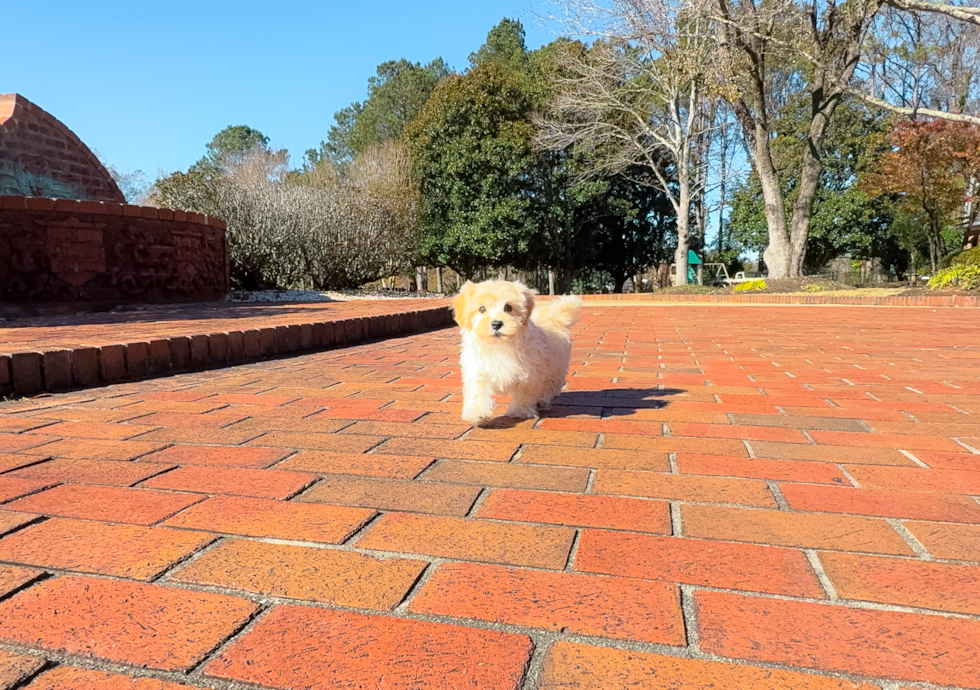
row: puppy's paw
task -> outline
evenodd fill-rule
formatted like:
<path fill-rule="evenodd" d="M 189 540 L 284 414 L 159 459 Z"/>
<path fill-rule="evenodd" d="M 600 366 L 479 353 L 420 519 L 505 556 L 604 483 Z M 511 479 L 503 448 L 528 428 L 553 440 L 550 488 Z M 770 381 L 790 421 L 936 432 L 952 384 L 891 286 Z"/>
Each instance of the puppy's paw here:
<path fill-rule="evenodd" d="M 493 418 L 493 409 L 471 408 L 464 408 L 462 415 L 463 422 L 464 421 L 471 424 L 478 425 L 491 421 Z"/>
<path fill-rule="evenodd" d="M 529 407 L 509 407 L 506 412 L 505 416 L 518 419 L 535 419 L 540 417 L 539 413 L 535 406 L 531 406 Z"/>

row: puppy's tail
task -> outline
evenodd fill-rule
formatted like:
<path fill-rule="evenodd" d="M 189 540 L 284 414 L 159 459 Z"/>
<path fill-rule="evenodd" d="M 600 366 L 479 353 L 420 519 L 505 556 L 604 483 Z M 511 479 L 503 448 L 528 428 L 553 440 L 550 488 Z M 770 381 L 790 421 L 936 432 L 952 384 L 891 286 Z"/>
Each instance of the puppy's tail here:
<path fill-rule="evenodd" d="M 579 320 L 582 302 L 577 296 L 563 296 L 551 300 L 550 302 L 534 309 L 531 315 L 531 320 L 537 325 L 547 330 L 561 332 L 566 332 Z"/>

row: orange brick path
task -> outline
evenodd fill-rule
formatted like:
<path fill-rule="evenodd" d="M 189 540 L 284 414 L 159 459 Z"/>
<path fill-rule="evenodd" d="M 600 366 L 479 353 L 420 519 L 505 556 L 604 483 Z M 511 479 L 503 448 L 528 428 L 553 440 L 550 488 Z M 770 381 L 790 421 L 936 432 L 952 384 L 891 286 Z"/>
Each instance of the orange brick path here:
<path fill-rule="evenodd" d="M 959 310 L 767 307 L 587 306 L 573 356 L 573 374 L 553 413 L 541 421 L 472 429 L 460 421 L 456 334 L 450 330 L 271 362 L 0 404 L 0 688 L 174 690 L 182 688 L 548 689 L 894 690 L 980 686 L 980 321 Z"/>

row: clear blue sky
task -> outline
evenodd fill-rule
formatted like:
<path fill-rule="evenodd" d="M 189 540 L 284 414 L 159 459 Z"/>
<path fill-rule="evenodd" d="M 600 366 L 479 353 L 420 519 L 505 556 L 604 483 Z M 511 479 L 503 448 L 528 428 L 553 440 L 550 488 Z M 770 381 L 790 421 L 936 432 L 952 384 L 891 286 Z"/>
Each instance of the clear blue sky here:
<path fill-rule="evenodd" d="M 245 124 L 263 131 L 275 146 L 288 148 L 296 165 L 305 151 L 323 140 L 337 110 L 365 97 L 367 80 L 381 61 L 402 58 L 425 63 L 440 55 L 456 70 L 465 69 L 469 52 L 477 50 L 494 24 L 505 16 L 523 21 L 530 49 L 553 40 L 553 29 L 541 26 L 536 13 L 545 10 L 533 0 L 450 1 L 428 0 L 358 2 L 278 0 L 272 2 L 191 0 L 157 2 L 109 0 L 9 0 L 3 3 L 3 66 L 0 70 L 0 93 L 16 91 L 60 119 L 88 145 L 123 172 L 141 169 L 153 180 L 158 172 L 185 168 L 203 155 L 205 143 L 226 125 Z"/>

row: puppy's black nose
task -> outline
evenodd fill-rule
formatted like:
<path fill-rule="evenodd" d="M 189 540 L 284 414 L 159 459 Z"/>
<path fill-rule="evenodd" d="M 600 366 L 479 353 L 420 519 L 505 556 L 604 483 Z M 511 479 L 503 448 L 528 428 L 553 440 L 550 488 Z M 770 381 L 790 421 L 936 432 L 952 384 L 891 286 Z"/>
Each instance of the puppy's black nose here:
<path fill-rule="evenodd" d="M 500 330 L 503 326 L 504 325 L 502 321 L 498 320 L 491 322 L 491 326 L 496 332 L 496 330 Z"/>

